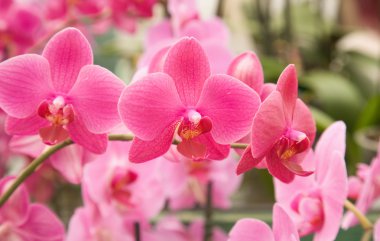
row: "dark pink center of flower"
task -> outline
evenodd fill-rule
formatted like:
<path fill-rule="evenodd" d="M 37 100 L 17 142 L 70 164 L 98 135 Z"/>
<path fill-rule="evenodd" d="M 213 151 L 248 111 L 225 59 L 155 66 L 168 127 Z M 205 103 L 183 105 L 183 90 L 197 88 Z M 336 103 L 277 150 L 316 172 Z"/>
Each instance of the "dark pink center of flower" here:
<path fill-rule="evenodd" d="M 297 163 L 297 159 L 294 156 L 307 150 L 310 145 L 310 141 L 308 137 L 302 132 L 297 131 L 293 130 L 290 130 L 275 143 L 274 150 L 278 158 L 284 166 L 294 173 L 298 175 L 305 176 L 309 175 L 313 172 L 308 171 L 304 171 L 299 163 Z"/>
<path fill-rule="evenodd" d="M 181 143 L 177 147 L 178 151 L 183 155 L 189 158 L 194 159 L 201 159 L 205 157 L 207 149 L 205 145 L 196 140 L 199 136 L 205 133 L 210 132 L 212 127 L 211 120 L 207 117 L 202 117 L 200 113 L 194 110 L 188 110 L 187 114 L 183 120 L 180 124 L 178 130 L 178 134 L 182 139 Z"/>
<path fill-rule="evenodd" d="M 56 144 L 68 138 L 69 134 L 65 126 L 70 123 L 74 120 L 74 114 L 72 106 L 70 104 L 66 104 L 65 100 L 62 96 L 58 96 L 51 100 L 46 100 L 39 105 L 38 112 L 39 116 L 49 121 L 50 125 L 46 127 L 40 129 L 39 133 L 45 144 L 52 145 Z"/>
<path fill-rule="evenodd" d="M 301 236 L 307 235 L 314 232 L 318 231 L 322 228 L 324 220 L 323 204 L 318 191 L 314 191 L 309 193 L 301 193 L 296 196 L 291 203 L 291 208 L 300 216 L 300 220 L 298 224 L 297 224 L 300 235 Z"/>
<path fill-rule="evenodd" d="M 111 182 L 111 193 L 112 197 L 118 201 L 121 204 L 128 207 L 132 206 L 131 199 L 132 194 L 130 190 L 130 185 L 134 183 L 138 177 L 136 173 L 128 170 L 118 169 L 116 169 Z"/>

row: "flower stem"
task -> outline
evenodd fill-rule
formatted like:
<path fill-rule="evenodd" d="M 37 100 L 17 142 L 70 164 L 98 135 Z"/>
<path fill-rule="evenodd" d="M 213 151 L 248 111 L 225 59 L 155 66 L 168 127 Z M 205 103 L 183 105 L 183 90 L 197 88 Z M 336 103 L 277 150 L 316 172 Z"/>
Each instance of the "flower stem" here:
<path fill-rule="evenodd" d="M 364 230 L 370 230 L 373 228 L 373 224 L 372 223 L 356 206 L 348 200 L 345 200 L 344 205 L 346 209 L 350 211 L 356 216 L 359 221 L 361 225 Z"/>
<path fill-rule="evenodd" d="M 1 195 L 0 200 L 0 206 L 1 208 L 4 204 L 10 197 L 13 193 L 42 163 L 59 150 L 74 143 L 72 140 L 68 139 L 68 140 L 62 142 L 56 145 L 51 147 L 44 152 L 38 157 L 33 160 L 25 169 L 23 169 L 19 175 L 5 192 Z M 117 134 L 113 135 L 109 135 L 109 141 L 129 141 L 133 140 L 134 136 L 126 134 Z M 235 143 L 231 144 L 231 148 L 243 149 L 247 147 L 247 144 L 241 143 Z M 175 145 L 179 144 L 179 141 L 173 139 L 173 144 Z"/>
<path fill-rule="evenodd" d="M 48 149 L 38 157 L 31 162 L 25 169 L 23 169 L 19 175 L 10 186 L 3 194 L 0 199 L 0 207 L 7 201 L 12 194 L 23 182 L 28 177 L 48 158 L 59 150 L 63 148 L 72 144 L 74 143 L 70 140 L 66 140 L 66 141 L 60 143 Z"/>

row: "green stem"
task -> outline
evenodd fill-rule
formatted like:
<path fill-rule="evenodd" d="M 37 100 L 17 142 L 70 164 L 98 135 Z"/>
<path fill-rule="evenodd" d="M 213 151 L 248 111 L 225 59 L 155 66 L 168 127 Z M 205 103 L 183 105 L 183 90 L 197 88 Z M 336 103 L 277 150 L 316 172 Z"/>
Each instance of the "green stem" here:
<path fill-rule="evenodd" d="M 0 207 L 9 199 L 12 194 L 23 182 L 28 177 L 49 157 L 56 152 L 61 149 L 74 143 L 70 140 L 67 140 L 63 142 L 52 147 L 48 149 L 42 154 L 31 162 L 25 169 L 24 168 L 18 177 L 17 177 L 11 185 L 4 193 L 1 197 L 0 200 Z"/>
<path fill-rule="evenodd" d="M 373 225 L 371 221 L 352 203 L 348 200 L 345 200 L 344 204 L 345 208 L 353 213 L 359 221 L 361 225 L 364 230 L 371 230 L 373 227 Z"/>
<path fill-rule="evenodd" d="M 0 198 L 0 206 L 1 208 L 4 204 L 10 197 L 13 193 L 42 163 L 59 150 L 74 143 L 72 140 L 66 140 L 56 145 L 51 147 L 44 152 L 38 157 L 31 162 L 25 169 L 23 169 L 19 175 L 10 186 L 3 194 Z M 119 134 L 111 135 L 107 138 L 111 141 L 129 141 L 133 140 L 134 136 L 133 135 Z M 241 143 L 235 143 L 231 144 L 231 148 L 243 149 L 247 147 L 247 144 Z M 173 145 L 178 145 L 179 141 L 173 139 Z"/>

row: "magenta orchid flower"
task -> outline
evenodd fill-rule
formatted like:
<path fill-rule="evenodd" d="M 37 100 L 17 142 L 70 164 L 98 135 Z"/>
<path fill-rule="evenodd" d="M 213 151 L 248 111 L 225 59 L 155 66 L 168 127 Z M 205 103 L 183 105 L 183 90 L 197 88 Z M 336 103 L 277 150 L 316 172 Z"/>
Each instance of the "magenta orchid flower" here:
<path fill-rule="evenodd" d="M 15 56 L 15 55 L 24 53 L 31 46 L 43 35 L 45 30 L 43 22 L 36 9 L 34 9 L 31 3 L 19 1 L 3 1 L 0 5 L 0 52 L 4 52 L 4 57 L 0 58 L 0 62 L 5 57 Z"/>
<path fill-rule="evenodd" d="M 131 162 L 141 162 L 150 160 L 167 152 L 172 142 L 175 131 L 181 139 L 177 147 L 179 152 L 186 157 L 198 159 L 224 159 L 228 153 L 228 144 L 238 140 L 248 133 L 251 127 L 253 117 L 257 110 L 260 103 L 258 95 L 250 88 L 236 79 L 226 75 L 210 75 L 210 70 L 208 60 L 198 41 L 193 38 L 183 38 L 169 50 L 163 68 L 165 72 L 149 74 L 127 87 L 122 94 L 119 104 L 120 116 L 125 124 L 136 136 L 131 146 L 130 157 Z"/>
<path fill-rule="evenodd" d="M 98 207 L 103 216 L 112 205 L 115 208 L 122 214 L 126 215 L 129 219 L 140 220 L 146 220 L 154 216 L 160 212 L 164 205 L 165 199 L 164 191 L 158 167 L 159 162 L 153 162 L 142 164 L 135 164 L 128 161 L 128 152 L 131 146 L 130 142 L 112 142 L 106 153 L 99 157 L 94 161 L 85 166 L 82 186 L 84 190 L 84 201 L 92 204 Z"/>
<path fill-rule="evenodd" d="M 161 164 L 161 169 L 163 173 L 165 173 L 163 182 L 165 186 L 170 208 L 174 210 L 190 208 L 194 207 L 196 203 L 204 206 L 206 203 L 207 189 L 208 181 L 213 183 L 212 195 L 213 207 L 226 209 L 230 207 L 230 197 L 239 187 L 242 180 L 242 176 L 238 176 L 230 171 L 236 168 L 237 162 L 231 154 L 223 161 L 215 161 L 205 160 L 200 162 L 185 157 L 180 154 L 173 148 L 171 148 L 166 156 L 169 160 L 163 160 Z"/>
<path fill-rule="evenodd" d="M 204 238 L 204 224 L 203 220 L 195 220 L 186 227 L 177 219 L 173 216 L 167 216 L 160 220 L 156 226 L 155 232 L 153 233 L 157 241 L 165 240 L 168 241 L 202 241 Z M 227 241 L 227 236 L 225 232 L 221 229 L 215 226 L 212 231 L 212 237 L 211 241 Z"/>
<path fill-rule="evenodd" d="M 379 143 L 377 156 L 374 158 L 369 166 L 363 163 L 359 164 L 357 172 L 357 177 L 353 179 L 351 177 L 349 185 L 349 190 L 350 198 L 356 199 L 355 205 L 361 212 L 365 214 L 370 209 L 373 204 L 380 196 L 380 181 L 379 177 L 380 169 L 380 145 Z M 357 224 L 358 221 L 355 215 L 351 212 L 347 212 L 343 218 L 342 227 L 343 229 L 347 229 Z"/>
<path fill-rule="evenodd" d="M 153 6 L 156 4 L 157 0 L 146 0 L 142 1 L 130 0 L 109 0 L 109 4 L 112 14 L 112 19 L 116 26 L 123 30 L 127 31 L 132 33 L 136 31 L 137 21 L 138 18 L 150 18 L 153 14 Z"/>
<path fill-rule="evenodd" d="M 253 121 L 251 143 L 242 156 L 237 169 L 237 173 L 240 174 L 253 168 L 265 160 L 267 165 L 268 170 L 273 176 L 282 181 L 288 183 L 292 181 L 296 175 L 306 176 L 311 174 L 313 171 L 307 171 L 302 167 L 302 163 L 304 156 L 310 148 L 314 140 L 316 130 L 315 123 L 308 108 L 301 100 L 297 98 L 298 86 L 298 82 L 295 67 L 290 64 L 283 72 L 279 78 L 276 89 L 265 100 L 260 107 Z"/>
<path fill-rule="evenodd" d="M 286 184 L 275 179 L 275 183 L 276 199 L 279 203 L 287 212 L 295 222 L 300 236 L 303 236 L 314 233 L 314 241 L 331 241 L 335 239 L 339 231 L 340 224 L 343 213 L 343 208 L 347 195 L 347 174 L 344 157 L 345 147 L 345 132 L 346 128 L 343 122 L 336 122 L 325 130 L 316 146 L 315 154 L 311 151 L 307 154 L 306 161 L 311 165 L 316 165 L 316 169 L 315 173 L 307 177 L 296 177 L 293 182 Z"/>
<path fill-rule="evenodd" d="M 56 241 L 62 241 L 65 235 L 63 223 L 46 207 L 40 204 L 33 204 L 29 203 L 29 197 L 28 193 L 22 184 L 13 194 L 8 201 L 0 209 L 0 240 L 7 240 L 28 241 L 33 240 Z M 0 180 L 0 193 L 2 194 L 9 186 L 14 179 L 13 177 L 7 177 Z"/>
<path fill-rule="evenodd" d="M 248 218 L 239 220 L 233 227 L 230 232 L 228 241 L 299 241 L 300 239 L 295 225 L 293 221 L 285 211 L 279 204 L 275 204 L 273 208 L 273 232 L 267 224 L 259 220 L 253 219 L 248 219 Z"/>
<path fill-rule="evenodd" d="M 92 51 L 88 42 L 80 32 L 73 28 L 68 28 L 56 34 L 47 44 L 43 52 L 42 56 L 34 54 L 26 54 L 12 58 L 0 64 L 0 106 L 9 116 L 6 125 L 7 132 L 13 135 L 31 135 L 39 133 L 45 144 L 54 145 L 70 137 L 76 143 L 95 153 L 101 153 L 105 151 L 107 144 L 107 132 L 120 122 L 117 109 L 117 103 L 121 92 L 124 87 L 124 83 L 106 69 L 92 64 Z"/>

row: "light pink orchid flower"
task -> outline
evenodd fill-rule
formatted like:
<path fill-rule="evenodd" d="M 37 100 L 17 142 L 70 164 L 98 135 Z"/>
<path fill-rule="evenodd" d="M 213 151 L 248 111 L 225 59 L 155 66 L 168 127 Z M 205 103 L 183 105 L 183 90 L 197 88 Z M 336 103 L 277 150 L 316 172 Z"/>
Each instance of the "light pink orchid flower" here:
<path fill-rule="evenodd" d="M 99 157 L 94 161 L 85 165 L 82 185 L 85 203 L 89 203 L 96 206 L 104 216 L 111 205 L 120 213 L 128 218 L 135 221 L 140 220 L 148 220 L 159 213 L 164 206 L 165 199 L 164 190 L 158 166 L 161 162 L 152 162 L 141 164 L 131 163 L 128 159 L 128 154 L 131 144 L 130 142 L 112 142 L 109 147 L 106 153 Z"/>
<path fill-rule="evenodd" d="M 347 174 L 344 157 L 345 149 L 345 134 L 346 128 L 344 123 L 340 121 L 331 125 L 322 135 L 316 146 L 315 153 L 310 151 L 305 159 L 311 165 L 316 165 L 316 169 L 315 173 L 307 177 L 295 177 L 294 181 L 288 184 L 282 182 L 275 179 L 275 184 L 276 200 L 287 212 L 296 224 L 300 236 L 302 236 L 314 233 L 314 241 L 334 241 L 338 233 L 343 213 L 344 200 L 346 200 L 348 187 Z"/>
<path fill-rule="evenodd" d="M 29 241 L 33 240 L 50 241 L 62 241 L 64 238 L 64 227 L 62 222 L 46 207 L 40 204 L 33 204 L 29 203 L 29 197 L 28 193 L 22 184 L 13 194 L 10 198 L 0 209 L 0 240 L 7 241 Z M 0 194 L 3 194 L 4 192 L 15 179 L 12 177 L 8 177 L 0 180 Z"/>
<path fill-rule="evenodd" d="M 204 238 L 204 220 L 195 220 L 186 227 L 177 219 L 173 216 L 166 216 L 157 223 L 155 232 L 153 232 L 154 236 L 155 236 L 157 241 L 165 240 L 166 241 L 202 241 Z M 218 227 L 214 227 L 212 231 L 212 236 L 211 241 L 227 241 L 227 235 L 222 229 Z"/>
<path fill-rule="evenodd" d="M 139 68 L 150 65 L 150 63 L 157 61 L 157 55 L 162 56 L 162 51 L 166 49 L 181 38 L 186 36 L 196 38 L 202 46 L 209 60 L 211 73 L 215 74 L 226 73 L 229 63 L 232 59 L 231 51 L 228 49 L 229 39 L 229 32 L 228 28 L 221 19 L 215 17 L 207 20 L 200 18 L 195 0 L 168 0 L 168 6 L 171 17 L 171 19 L 164 20 L 148 29 L 146 38 L 145 39 L 145 51 L 139 62 Z"/>
<path fill-rule="evenodd" d="M 208 182 L 212 182 L 212 195 L 213 207 L 226 209 L 230 207 L 230 197 L 239 187 L 242 180 L 242 176 L 238 176 L 230 171 L 236 168 L 237 162 L 231 153 L 224 161 L 210 161 L 212 160 L 197 161 L 187 158 L 178 153 L 175 149 L 171 148 L 166 157 L 170 154 L 170 161 L 166 160 L 162 160 L 160 169 L 165 173 L 163 182 L 165 187 L 169 202 L 169 207 L 174 210 L 189 208 L 194 207 L 196 203 L 204 206 L 206 203 Z"/>
<path fill-rule="evenodd" d="M 56 34 L 47 44 L 43 52 L 42 56 L 34 54 L 26 54 L 12 58 L 0 64 L 0 106 L 9 116 L 6 125 L 7 132 L 13 135 L 31 135 L 39 133 L 45 144 L 56 144 L 70 137 L 76 143 L 95 153 L 105 152 L 107 144 L 107 132 L 120 122 L 117 109 L 117 103 L 121 92 L 124 87 L 124 83 L 106 69 L 92 64 L 93 59 L 91 47 L 86 39 L 77 29 L 68 28 Z"/>
<path fill-rule="evenodd" d="M 119 104 L 119 112 L 124 123 L 135 135 L 130 152 L 130 161 L 135 162 L 144 162 L 167 153 L 176 131 L 181 140 L 177 147 L 179 152 L 186 157 L 198 159 L 224 159 L 228 153 L 228 144 L 235 142 L 247 134 L 252 124 L 252 119 L 260 104 L 259 96 L 250 88 L 236 79 L 227 75 L 210 75 L 209 62 L 200 44 L 193 38 L 184 38 L 169 49 L 164 65 L 164 72 L 149 74 L 127 87 L 122 94 Z"/>
<path fill-rule="evenodd" d="M 251 143 L 242 156 L 237 169 L 237 174 L 240 174 L 253 168 L 265 160 L 269 171 L 273 176 L 282 181 L 288 183 L 292 181 L 296 175 L 305 176 L 309 175 L 313 172 L 305 170 L 302 164 L 305 155 L 310 148 L 314 140 L 316 129 L 315 124 L 310 111 L 307 107 L 301 100 L 297 98 L 298 88 L 298 83 L 296 71 L 294 65 L 289 65 L 282 73 L 278 80 L 276 90 L 269 95 L 261 105 L 253 120 Z"/>
<path fill-rule="evenodd" d="M 349 184 L 349 191 L 350 197 L 356 199 L 355 205 L 361 212 L 365 214 L 369 210 L 373 204 L 380 196 L 380 145 L 379 143 L 377 156 L 374 158 L 369 166 L 363 163 L 359 164 L 356 178 L 351 177 Z M 347 212 L 343 218 L 342 227 L 343 229 L 347 229 L 357 224 L 358 221 L 355 215 L 351 212 Z"/>
<path fill-rule="evenodd" d="M 98 212 L 98 210 L 90 205 L 91 206 L 86 205 L 86 206 L 76 209 L 74 214 L 71 218 L 69 224 L 66 239 L 66 241 L 104 241 L 108 240 L 117 241 L 134 241 L 133 233 L 127 229 L 124 223 L 124 218 L 115 210 L 110 207 L 107 212 L 102 214 Z"/>
<path fill-rule="evenodd" d="M 273 208 L 273 232 L 267 224 L 259 220 L 255 219 L 248 219 L 248 218 L 239 220 L 233 227 L 230 232 L 228 241 L 299 241 L 300 239 L 295 225 L 292 220 L 285 211 L 279 204 L 275 204 Z"/>

